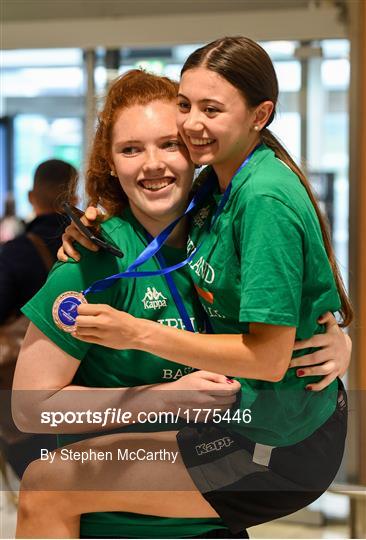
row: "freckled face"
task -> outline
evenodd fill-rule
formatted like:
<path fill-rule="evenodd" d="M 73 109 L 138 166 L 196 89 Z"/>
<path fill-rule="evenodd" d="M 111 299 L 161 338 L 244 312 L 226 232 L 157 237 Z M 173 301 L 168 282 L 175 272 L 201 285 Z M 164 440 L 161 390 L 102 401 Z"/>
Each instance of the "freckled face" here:
<path fill-rule="evenodd" d="M 176 122 L 176 102 L 160 101 L 154 101 L 146 105 L 134 105 L 121 111 L 118 115 L 113 127 L 112 140 L 111 164 L 115 171 L 122 188 L 128 198 L 132 210 L 137 219 L 143 216 L 164 220 L 173 219 L 183 212 L 187 205 L 188 195 L 191 188 L 194 169 L 187 150 L 178 133 Z"/>
<path fill-rule="evenodd" d="M 183 74 L 179 88 L 177 122 L 179 131 L 188 148 L 191 157 L 194 162 L 201 165 L 209 165 L 232 168 L 240 165 L 244 151 L 252 143 L 253 135 L 254 110 L 249 108 L 240 91 L 216 73 L 205 68 L 198 68 L 190 69 Z"/>

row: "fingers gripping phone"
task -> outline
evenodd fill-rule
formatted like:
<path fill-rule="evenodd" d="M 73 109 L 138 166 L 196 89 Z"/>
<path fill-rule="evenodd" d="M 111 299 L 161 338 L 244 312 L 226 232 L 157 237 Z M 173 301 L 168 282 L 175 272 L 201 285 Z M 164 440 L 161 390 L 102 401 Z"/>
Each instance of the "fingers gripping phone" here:
<path fill-rule="evenodd" d="M 84 212 L 76 207 L 71 205 L 67 203 L 63 203 L 62 207 L 64 211 L 67 215 L 75 224 L 82 233 L 93 243 L 103 249 L 116 256 L 121 258 L 124 256 L 123 252 L 113 245 L 109 243 L 98 234 L 95 228 L 89 227 L 83 224 L 80 218 L 84 215 Z"/>

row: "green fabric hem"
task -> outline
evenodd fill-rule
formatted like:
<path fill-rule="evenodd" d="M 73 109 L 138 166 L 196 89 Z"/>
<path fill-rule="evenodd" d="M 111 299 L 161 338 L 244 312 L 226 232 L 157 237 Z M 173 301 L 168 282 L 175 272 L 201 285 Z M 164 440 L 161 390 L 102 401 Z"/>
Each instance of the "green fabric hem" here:
<path fill-rule="evenodd" d="M 250 309 L 252 310 L 242 309 L 240 311 L 240 319 L 239 319 L 241 323 L 263 323 L 275 325 L 285 326 L 289 326 L 298 327 L 299 321 L 291 314 L 275 313 L 271 312 L 269 313 L 259 309 L 258 310 Z"/>
<path fill-rule="evenodd" d="M 227 528 L 220 518 L 217 517 L 216 524 L 213 517 L 212 523 L 207 524 L 207 519 L 205 524 L 194 523 L 183 525 L 174 525 L 167 523 L 164 525 L 151 523 L 139 525 L 121 525 L 123 524 L 105 522 L 92 518 L 93 514 L 90 514 L 90 517 L 82 517 L 81 528 L 81 532 L 83 536 L 124 536 L 134 538 L 179 538 L 185 536 L 189 537 L 196 536 L 207 533 L 214 530 Z M 187 521 L 193 520 L 193 518 L 187 518 Z"/>

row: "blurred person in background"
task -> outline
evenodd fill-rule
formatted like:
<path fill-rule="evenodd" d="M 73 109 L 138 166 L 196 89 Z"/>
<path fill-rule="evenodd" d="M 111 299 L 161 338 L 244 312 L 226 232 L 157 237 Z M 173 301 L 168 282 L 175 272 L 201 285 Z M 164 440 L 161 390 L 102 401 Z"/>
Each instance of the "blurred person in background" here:
<path fill-rule="evenodd" d="M 71 202 L 77 202 L 75 193 L 77 177 L 77 170 L 70 164 L 58 159 L 51 159 L 39 164 L 35 172 L 33 188 L 28 196 L 36 217 L 28 224 L 24 233 L 3 245 L 0 252 L 0 325 L 4 324 L 12 314 L 20 315 L 20 307 L 26 303 L 41 287 L 45 281 L 50 267 L 55 262 L 57 250 L 61 242 L 61 237 L 67 222 L 64 217 L 60 215 L 62 202 L 71 195 Z"/>
<path fill-rule="evenodd" d="M 28 463 L 38 457 L 40 448 L 53 448 L 57 445 L 55 438 L 20 433 L 14 424 L 11 416 L 10 393 L 18 353 L 29 322 L 27 318 L 20 313 L 20 307 L 30 299 L 42 286 L 46 280 L 49 271 L 56 259 L 57 250 L 61 242 L 61 237 L 68 222 L 65 216 L 61 214 L 61 205 L 66 199 L 75 205 L 76 199 L 77 171 L 71 164 L 58 159 L 50 159 L 39 164 L 34 175 L 34 185 L 28 196 L 36 217 L 26 226 L 25 230 L 15 238 L 3 244 L 0 248 L 0 383 L 1 396 L 0 417 L 0 460 L 5 471 L 4 462 L 8 462 L 19 477 L 21 477 Z"/>
<path fill-rule="evenodd" d="M 4 214 L 0 221 L 0 244 L 1 244 L 13 239 L 20 234 L 24 232 L 25 226 L 23 220 L 22 220 L 16 216 L 15 201 L 13 195 L 10 193 L 8 193 L 5 200 L 4 210 Z"/>

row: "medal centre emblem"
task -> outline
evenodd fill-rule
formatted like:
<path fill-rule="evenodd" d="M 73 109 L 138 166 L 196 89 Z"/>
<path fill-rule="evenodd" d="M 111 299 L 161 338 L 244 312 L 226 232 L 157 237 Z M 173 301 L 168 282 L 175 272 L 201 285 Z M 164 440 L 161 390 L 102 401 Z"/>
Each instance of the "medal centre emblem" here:
<path fill-rule="evenodd" d="M 74 329 L 77 315 L 77 307 L 83 303 L 87 303 L 87 301 L 81 292 L 69 291 L 64 293 L 63 293 L 57 297 L 53 305 L 52 312 L 54 322 L 63 331 L 71 333 Z"/>

